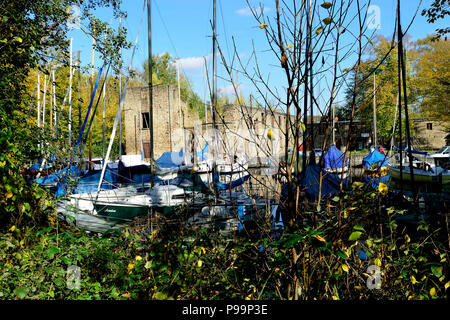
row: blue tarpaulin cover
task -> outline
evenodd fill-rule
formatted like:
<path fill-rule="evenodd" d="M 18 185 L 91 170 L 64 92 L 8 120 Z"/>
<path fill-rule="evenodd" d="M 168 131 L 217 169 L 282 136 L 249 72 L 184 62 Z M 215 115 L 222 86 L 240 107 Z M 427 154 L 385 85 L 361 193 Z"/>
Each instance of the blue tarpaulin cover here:
<path fill-rule="evenodd" d="M 322 198 L 337 195 L 339 192 L 340 180 L 333 174 L 328 173 L 321 169 L 319 165 L 313 164 L 307 166 L 305 170 L 305 174 L 303 179 L 301 179 L 301 186 L 307 194 L 309 198 L 313 199 L 317 199 L 319 194 L 319 190 L 320 172 L 322 170 L 322 177 L 321 196 Z"/>
<path fill-rule="evenodd" d="M 98 187 L 98 183 L 99 183 L 102 170 L 92 170 L 88 171 L 80 177 L 77 184 L 71 192 L 73 194 L 85 193 L 96 192 Z M 113 189 L 117 187 L 117 169 L 111 168 L 112 163 L 108 163 L 105 172 L 101 187 L 101 190 L 109 190 Z"/>
<path fill-rule="evenodd" d="M 247 175 L 231 182 L 232 183 L 224 183 L 220 182 L 219 177 L 219 176 L 216 171 L 214 178 L 214 184 L 218 191 L 229 190 L 231 186 L 231 190 L 232 189 L 236 187 L 241 185 L 250 178 L 250 175 Z"/>
<path fill-rule="evenodd" d="M 181 149 L 180 152 L 164 152 L 156 161 L 157 164 L 162 168 L 175 168 L 179 166 L 183 165 L 184 155 L 183 149 Z"/>
<path fill-rule="evenodd" d="M 342 168 L 344 160 L 344 154 L 338 149 L 337 149 L 335 145 L 331 145 L 329 149 L 325 151 L 324 158 L 324 168 L 329 169 L 335 169 Z M 347 157 L 346 161 L 345 166 L 349 166 L 349 161 Z"/>
<path fill-rule="evenodd" d="M 366 170 L 363 180 L 366 184 L 371 185 L 374 189 L 378 188 L 380 182 L 387 184 L 389 184 L 389 178 L 390 178 L 388 174 L 384 175 L 380 174 L 383 171 L 377 170 L 383 167 L 387 167 L 389 163 L 387 157 L 375 149 L 373 152 L 372 152 L 363 159 L 363 164 L 364 168 L 368 169 L 373 170 L 373 174 L 372 172 Z"/>
<path fill-rule="evenodd" d="M 208 155 L 207 157 L 209 150 L 208 143 L 206 143 L 204 148 L 199 152 L 197 152 L 197 161 L 201 161 L 208 160 Z"/>
<path fill-rule="evenodd" d="M 373 168 L 372 165 L 376 163 L 376 167 L 380 168 L 383 167 L 388 166 L 388 158 L 377 150 L 375 150 L 372 152 L 363 159 L 363 166 L 368 169 Z"/>

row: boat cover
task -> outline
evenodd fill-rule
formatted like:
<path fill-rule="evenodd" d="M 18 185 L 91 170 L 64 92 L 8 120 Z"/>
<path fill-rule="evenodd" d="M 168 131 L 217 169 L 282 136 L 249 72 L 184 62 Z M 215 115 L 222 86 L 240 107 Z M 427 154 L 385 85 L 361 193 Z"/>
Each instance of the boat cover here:
<path fill-rule="evenodd" d="M 329 149 L 325 151 L 324 158 L 324 168 L 329 169 L 335 169 L 342 168 L 343 166 L 344 159 L 344 155 L 335 145 L 331 145 Z M 349 161 L 347 157 L 346 161 L 345 166 L 349 166 Z"/>
<path fill-rule="evenodd" d="M 165 168 L 169 169 L 176 168 L 183 165 L 184 155 L 183 149 L 182 149 L 178 152 L 164 152 L 156 161 L 156 162 L 161 168 Z"/>
<path fill-rule="evenodd" d="M 250 175 L 246 175 L 233 181 L 230 183 L 224 183 L 220 182 L 218 173 L 216 172 L 214 176 L 214 183 L 217 190 L 221 191 L 225 190 L 229 190 L 230 188 L 233 189 L 236 187 L 241 185 L 250 178 Z"/>
<path fill-rule="evenodd" d="M 301 179 L 301 186 L 304 190 L 310 199 L 317 199 L 319 194 L 319 187 L 320 175 L 321 169 L 322 171 L 322 176 L 321 197 L 323 198 L 333 196 L 339 194 L 340 185 L 340 181 L 335 175 L 322 170 L 319 165 L 315 164 L 306 166 L 304 178 Z"/>
<path fill-rule="evenodd" d="M 376 189 L 378 188 L 380 182 L 388 185 L 389 183 L 390 177 L 388 173 L 387 168 L 389 163 L 387 157 L 378 151 L 374 150 L 368 155 L 364 158 L 362 162 L 365 169 L 366 169 L 363 177 L 363 181 L 367 184 L 371 186 Z"/>

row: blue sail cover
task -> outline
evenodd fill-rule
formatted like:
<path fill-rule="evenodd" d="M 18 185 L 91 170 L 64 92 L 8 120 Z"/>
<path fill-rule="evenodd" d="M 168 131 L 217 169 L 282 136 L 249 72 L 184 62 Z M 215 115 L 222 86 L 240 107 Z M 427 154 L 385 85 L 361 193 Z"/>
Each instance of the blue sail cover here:
<path fill-rule="evenodd" d="M 217 190 L 221 191 L 225 190 L 229 190 L 230 188 L 233 189 L 236 187 L 241 185 L 250 178 L 250 175 L 247 175 L 231 182 L 232 183 L 224 183 L 220 182 L 219 177 L 219 176 L 216 171 L 216 173 L 214 175 L 214 184 L 217 189 Z"/>
<path fill-rule="evenodd" d="M 317 199 L 319 194 L 319 190 L 320 174 L 321 170 L 322 170 L 322 176 L 321 197 L 323 198 L 333 196 L 339 194 L 340 185 L 340 181 L 336 176 L 325 171 L 320 168 L 320 166 L 316 164 L 306 166 L 304 178 L 300 181 L 302 189 L 306 192 L 307 196 L 311 199 Z"/>
<path fill-rule="evenodd" d="M 197 161 L 203 161 L 208 160 L 208 153 L 209 151 L 208 142 L 207 142 L 202 150 L 203 151 L 197 152 Z"/>
<path fill-rule="evenodd" d="M 373 152 L 372 152 L 363 159 L 363 164 L 364 168 L 372 170 L 376 170 L 385 167 L 387 167 L 389 163 L 387 157 L 375 149 Z M 368 175 L 366 171 L 362 181 L 371 186 L 376 189 L 377 189 L 380 182 L 387 184 L 389 184 L 390 178 L 389 174 L 382 175 L 382 171 L 378 171 L 377 173 Z"/>
<path fill-rule="evenodd" d="M 60 195 L 66 194 L 67 190 L 67 180 L 70 178 L 74 179 L 81 176 L 81 171 L 79 166 L 75 165 L 73 166 L 69 166 L 64 168 L 58 172 L 49 175 L 35 180 L 33 181 L 39 184 L 56 184 L 56 187 L 49 188 L 54 191 L 55 191 L 57 196 Z"/>
<path fill-rule="evenodd" d="M 372 152 L 363 159 L 363 166 L 368 169 L 373 168 L 374 168 L 374 163 L 377 168 L 388 166 L 388 158 L 377 150 L 375 150 Z"/>
<path fill-rule="evenodd" d="M 335 145 L 332 145 L 326 152 L 325 150 L 324 159 L 324 168 L 329 169 L 335 169 L 342 168 L 343 166 L 344 158 L 344 154 L 338 149 L 337 149 Z M 349 166 L 349 161 L 347 157 L 346 161 L 345 166 Z"/>
<path fill-rule="evenodd" d="M 123 162 L 119 160 L 118 169 L 118 177 L 117 181 L 122 184 L 144 184 L 151 183 L 151 177 L 152 177 L 149 165 L 145 165 L 125 166 Z M 154 183 L 160 183 L 162 180 L 158 176 L 154 176 Z"/>
<path fill-rule="evenodd" d="M 72 165 L 64 168 L 58 172 L 52 174 L 35 180 L 33 181 L 39 184 L 56 184 L 56 186 L 50 188 L 58 196 L 67 194 L 70 188 L 70 193 L 74 194 L 92 192 L 97 191 L 98 184 L 100 180 L 101 170 L 97 170 L 85 171 L 83 175 L 79 165 Z M 109 163 L 105 171 L 105 175 L 100 189 L 112 189 L 116 187 L 117 181 L 117 169 L 111 168 L 112 164 Z"/>
<path fill-rule="evenodd" d="M 102 170 L 93 170 L 85 172 L 79 179 L 75 187 L 71 191 L 72 194 L 96 192 L 98 187 Z M 117 188 L 118 178 L 118 173 L 117 169 L 111 167 L 113 163 L 108 163 L 105 172 L 104 177 L 102 181 L 101 190 L 109 190 Z"/>
<path fill-rule="evenodd" d="M 156 161 L 157 164 L 162 168 L 176 168 L 179 166 L 183 165 L 184 156 L 184 152 L 181 148 L 180 152 L 164 152 Z"/>

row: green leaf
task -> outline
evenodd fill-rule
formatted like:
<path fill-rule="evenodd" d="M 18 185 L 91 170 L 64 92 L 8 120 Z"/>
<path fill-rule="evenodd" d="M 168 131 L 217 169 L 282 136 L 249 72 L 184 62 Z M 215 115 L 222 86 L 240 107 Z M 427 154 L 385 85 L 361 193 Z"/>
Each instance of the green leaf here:
<path fill-rule="evenodd" d="M 374 45 L 370 38 L 367 36 L 365 36 L 369 43 L 373 46 Z"/>
<path fill-rule="evenodd" d="M 15 295 L 18 296 L 19 299 L 21 299 L 25 298 L 29 291 L 29 289 L 25 287 L 19 287 L 15 289 L 14 292 Z"/>
<path fill-rule="evenodd" d="M 353 232 L 352 232 L 348 240 L 350 241 L 354 241 L 358 240 L 362 233 L 363 232 L 357 231 Z"/>
<path fill-rule="evenodd" d="M 443 267 L 441 266 L 432 266 L 431 269 L 432 273 L 438 278 L 442 276 Z"/>
<path fill-rule="evenodd" d="M 57 248 L 55 247 L 51 247 L 46 250 L 46 252 L 47 256 L 51 259 L 54 258 L 55 254 L 59 253 L 61 251 Z"/>
<path fill-rule="evenodd" d="M 347 256 L 341 251 L 337 251 L 336 254 L 337 255 L 343 259 L 345 259 L 343 260 L 347 259 Z"/>
<path fill-rule="evenodd" d="M 337 202 L 339 202 L 340 198 L 338 196 L 334 196 L 336 197 L 332 198 L 332 201 Z"/>
<path fill-rule="evenodd" d="M 356 225 L 352 228 L 355 230 L 364 232 L 365 231 L 363 227 L 359 225 Z"/>
<path fill-rule="evenodd" d="M 159 300 L 167 300 L 167 298 L 168 298 L 166 294 L 162 292 L 156 292 L 153 297 L 154 299 Z"/>

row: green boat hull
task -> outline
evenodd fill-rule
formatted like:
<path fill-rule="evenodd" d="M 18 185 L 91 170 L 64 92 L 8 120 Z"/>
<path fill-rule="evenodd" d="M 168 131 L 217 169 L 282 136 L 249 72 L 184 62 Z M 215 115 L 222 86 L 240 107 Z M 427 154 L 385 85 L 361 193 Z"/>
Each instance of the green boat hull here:
<path fill-rule="evenodd" d="M 146 215 L 150 212 L 150 208 L 146 206 L 121 205 L 121 204 L 95 204 L 94 207 L 99 216 L 107 217 L 111 219 L 111 220 L 126 221 L 133 219 L 134 217 Z"/>

